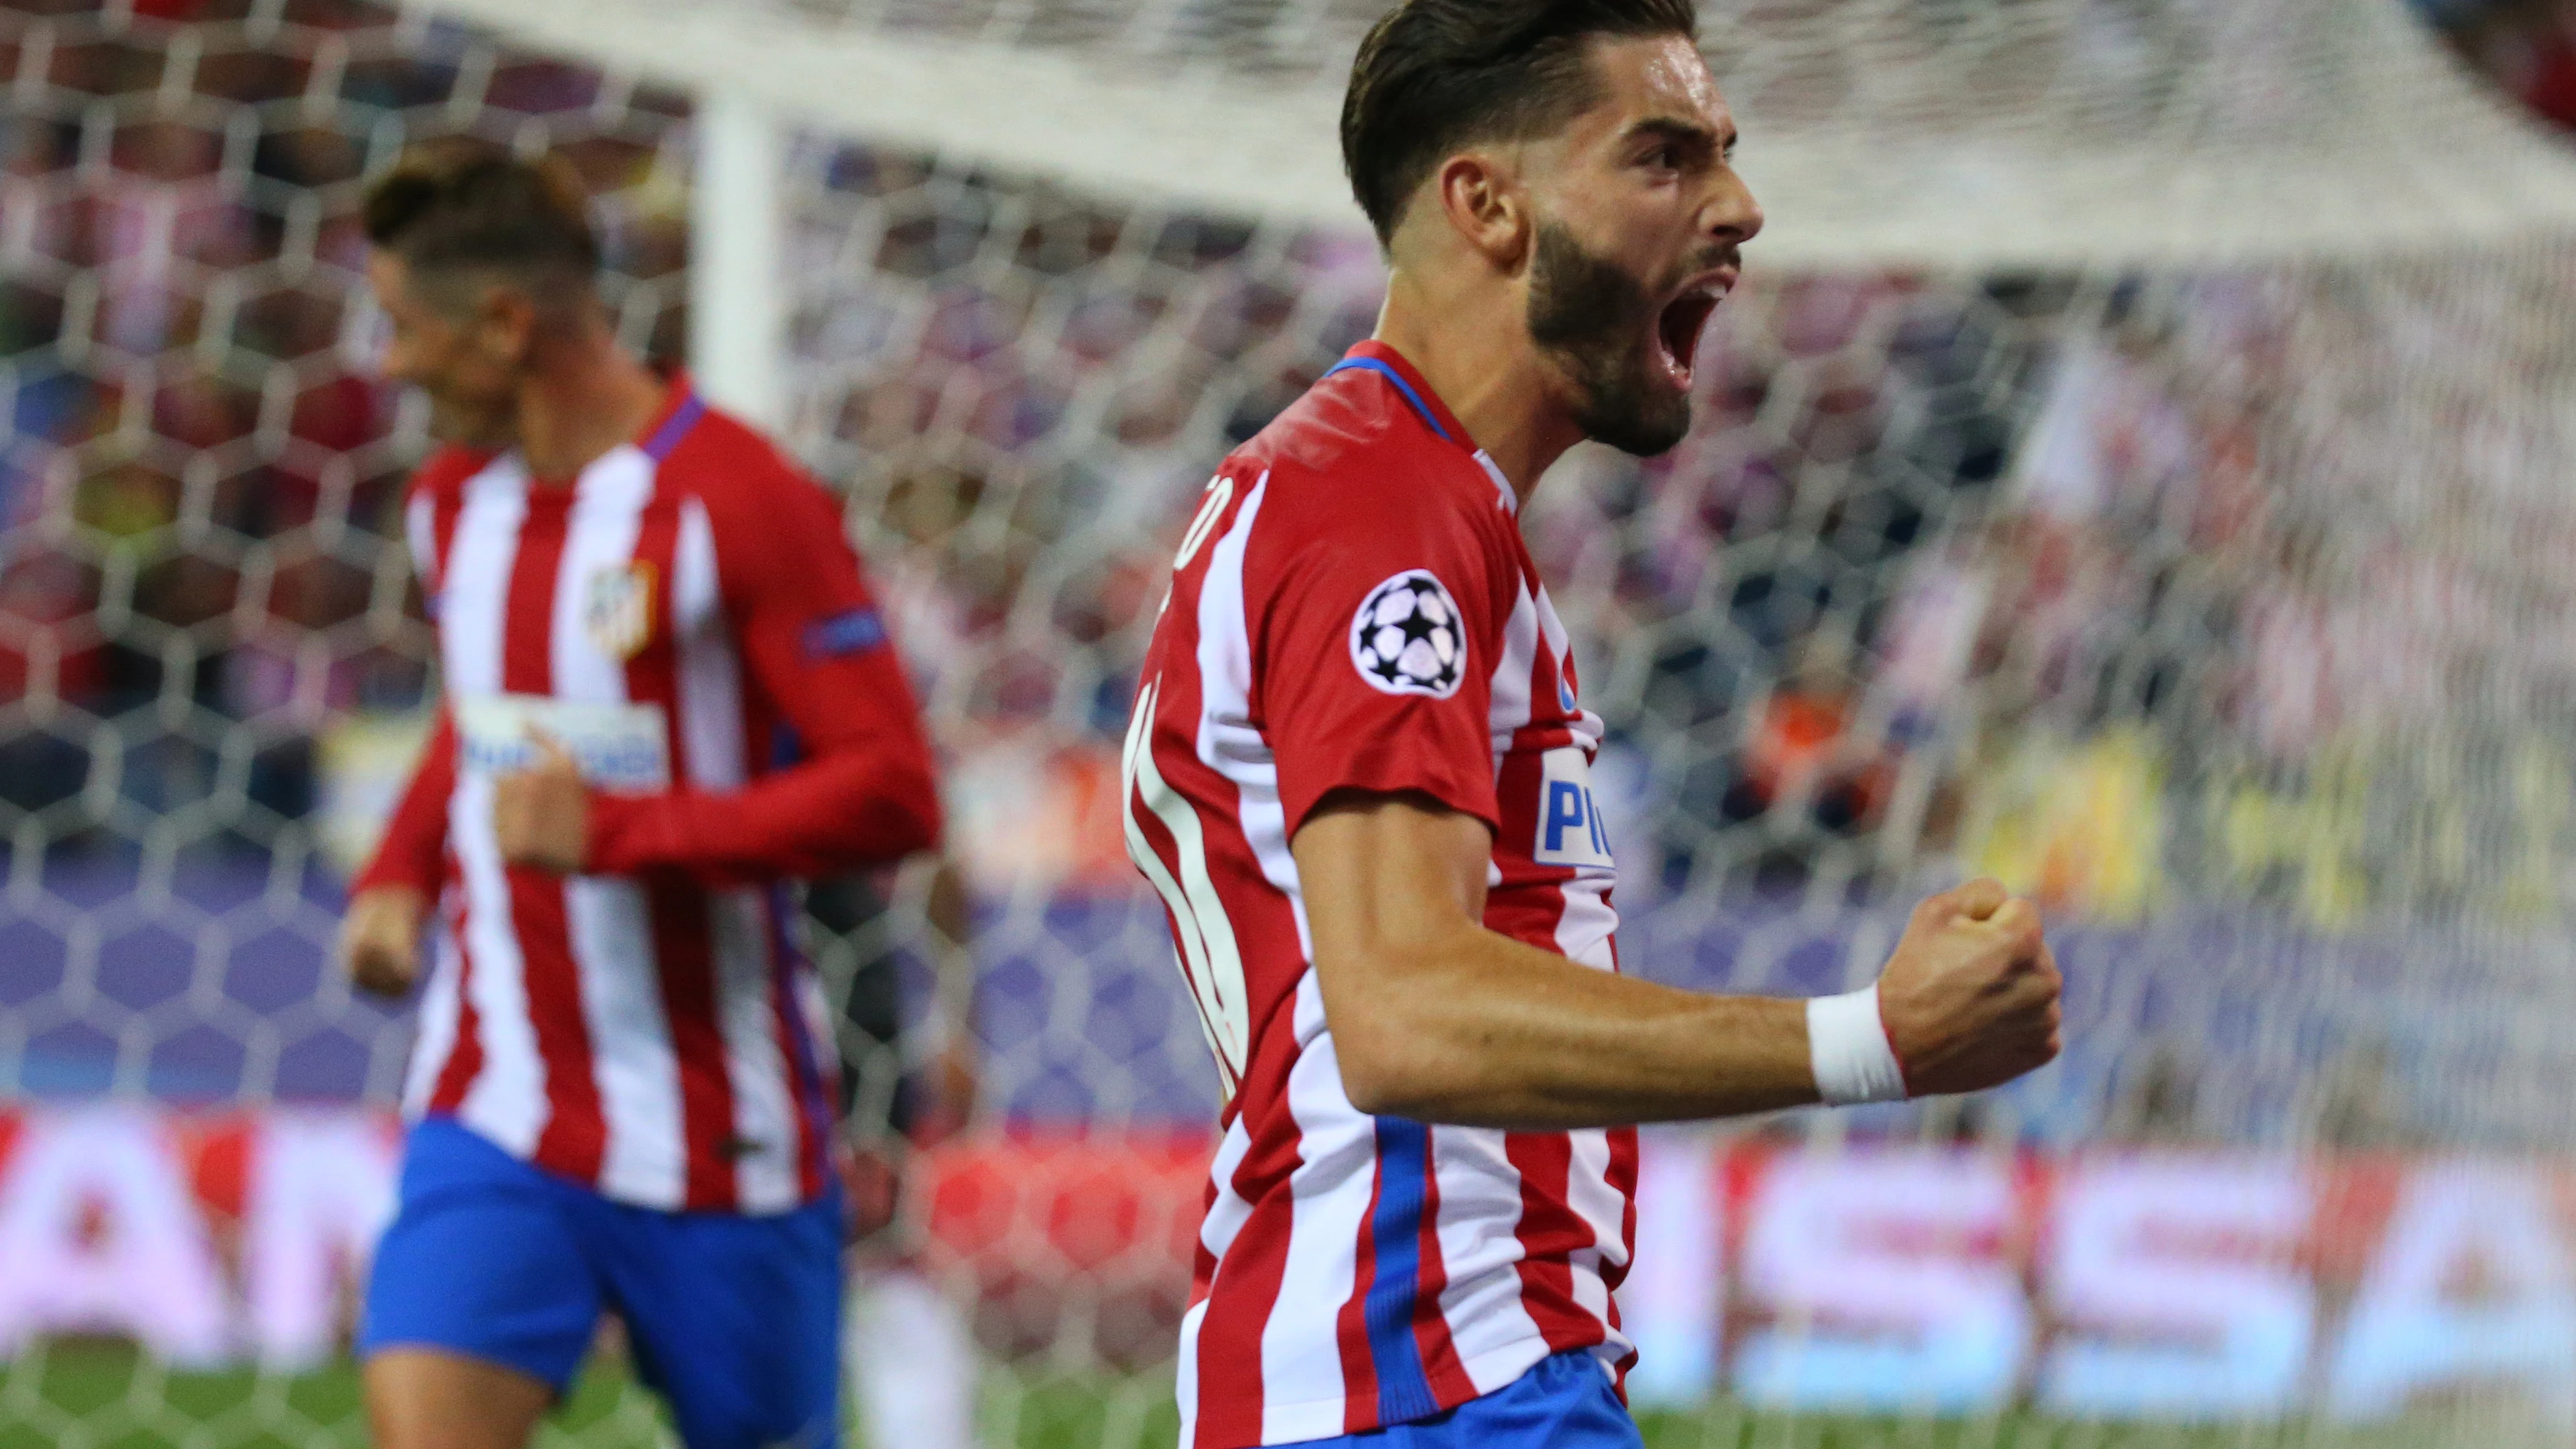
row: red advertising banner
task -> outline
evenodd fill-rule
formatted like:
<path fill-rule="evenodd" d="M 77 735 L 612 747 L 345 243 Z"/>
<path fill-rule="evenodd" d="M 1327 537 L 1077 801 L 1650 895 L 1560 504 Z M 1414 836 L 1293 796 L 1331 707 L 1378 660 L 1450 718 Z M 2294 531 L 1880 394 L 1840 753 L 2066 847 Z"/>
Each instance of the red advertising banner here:
<path fill-rule="evenodd" d="M 1822 1150 L 1668 1132 L 1649 1135 L 1642 1161 L 1637 1251 L 1648 1264 L 1620 1293 L 1626 1323 L 1642 1349 L 1631 1392 L 1643 1403 L 1693 1401 L 1723 1390 L 1764 1406 L 1974 1414 L 2018 1403 L 2088 1417 L 2242 1419 L 2313 1413 L 2352 1421 L 2388 1418 L 2421 1401 L 2499 1395 L 2576 1425 L 2576 1173 L 2524 1159 L 2393 1157 L 2327 1161 L 2236 1150 L 2095 1150 L 2056 1155 L 1878 1143 Z M 386 1116 L 348 1111 L 192 1114 L 123 1105 L 0 1114 L 0 1358 L 39 1335 L 122 1333 L 181 1365 L 247 1360 L 294 1369 L 340 1351 L 365 1254 L 391 1207 L 399 1132 Z M 979 1300 L 986 1346 L 1002 1354 L 1054 1344 L 1063 1314 L 1081 1313 L 1104 1360 L 1142 1366 L 1166 1357 L 1187 1293 L 1208 1141 L 1197 1134 L 1100 1133 L 982 1137 L 929 1154 L 913 1182 L 933 1272 Z"/>

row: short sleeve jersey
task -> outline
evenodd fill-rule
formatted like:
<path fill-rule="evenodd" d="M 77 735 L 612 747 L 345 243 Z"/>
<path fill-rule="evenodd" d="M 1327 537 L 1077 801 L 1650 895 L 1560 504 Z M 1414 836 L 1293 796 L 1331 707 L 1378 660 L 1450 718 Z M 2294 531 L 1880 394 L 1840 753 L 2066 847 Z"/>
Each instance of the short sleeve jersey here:
<path fill-rule="evenodd" d="M 1188 1443 L 1207 1449 L 1302 1442 L 1420 1419 L 1505 1386 L 1549 1353 L 1589 1348 L 1615 1379 L 1632 1357 L 1611 1298 L 1631 1253 L 1636 1145 L 1632 1131 L 1520 1132 L 1426 1124 L 1357 1112 L 1345 1095 L 1317 984 L 1291 840 L 1318 804 L 1336 792 L 1415 793 L 1482 820 L 1494 831 L 1485 925 L 1597 969 L 1613 970 L 1612 860 L 1587 779 L 1602 722 L 1581 707 L 1569 644 L 1520 534 L 1510 487 L 1402 356 L 1364 342 L 1301 400 L 1223 464 L 1182 540 L 1123 754 L 1129 854 L 1161 895 L 1227 1096 L 1178 1379 Z"/>

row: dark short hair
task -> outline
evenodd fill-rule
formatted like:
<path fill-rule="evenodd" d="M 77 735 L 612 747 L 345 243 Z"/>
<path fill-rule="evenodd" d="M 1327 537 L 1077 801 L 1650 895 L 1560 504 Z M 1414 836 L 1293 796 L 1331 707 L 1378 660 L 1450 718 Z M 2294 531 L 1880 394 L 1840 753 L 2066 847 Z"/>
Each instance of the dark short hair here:
<path fill-rule="evenodd" d="M 1597 37 L 1685 36 L 1697 41 L 1696 0 L 1402 0 L 1368 32 L 1355 59 L 1339 123 L 1345 166 L 1355 194 L 1382 242 L 1390 241 L 1410 196 L 1442 161 L 1465 145 L 1546 135 L 1595 102 L 1599 87 L 1589 67 L 1588 45 Z"/>
<path fill-rule="evenodd" d="M 455 135 L 409 147 L 365 193 L 361 220 L 369 243 L 401 258 L 418 276 L 496 273 L 545 296 L 558 296 L 567 284 L 587 293 L 600 264 L 600 248 L 589 219 L 587 192 L 572 166 L 558 155 L 526 160 L 496 142 Z"/>

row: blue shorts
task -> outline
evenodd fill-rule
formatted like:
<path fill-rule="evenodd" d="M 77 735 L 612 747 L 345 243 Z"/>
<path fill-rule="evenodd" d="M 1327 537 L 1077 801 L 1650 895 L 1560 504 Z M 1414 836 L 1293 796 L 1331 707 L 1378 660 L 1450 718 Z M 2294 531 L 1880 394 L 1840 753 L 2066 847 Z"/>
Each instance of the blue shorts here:
<path fill-rule="evenodd" d="M 403 1344 L 437 1347 L 516 1369 L 565 1392 L 585 1356 L 604 1309 L 624 1320 L 640 1375 L 667 1400 L 688 1449 L 827 1449 L 837 1443 L 843 1216 L 837 1194 L 790 1213 L 770 1216 L 660 1211 L 622 1204 L 522 1161 L 452 1120 L 432 1117 L 410 1129 L 396 1215 L 376 1250 L 359 1336 L 361 1356 Z"/>
<path fill-rule="evenodd" d="M 1388 1428 L 1301 1445 L 1299 1449 L 1520 1449 L 1644 1449 L 1641 1434 L 1600 1363 L 1590 1352 L 1562 1352 L 1541 1360 L 1511 1385 L 1437 1415 Z"/>

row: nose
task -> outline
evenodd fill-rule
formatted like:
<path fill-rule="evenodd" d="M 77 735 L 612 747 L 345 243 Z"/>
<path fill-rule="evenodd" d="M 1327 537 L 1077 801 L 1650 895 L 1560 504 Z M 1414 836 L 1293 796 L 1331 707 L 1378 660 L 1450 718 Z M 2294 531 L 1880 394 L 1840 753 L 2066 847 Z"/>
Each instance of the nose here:
<path fill-rule="evenodd" d="M 1730 245 L 1741 245 L 1759 233 L 1765 222 L 1763 210 L 1739 174 L 1728 166 L 1720 168 L 1716 186 L 1704 212 L 1705 225 L 1711 239 Z"/>

